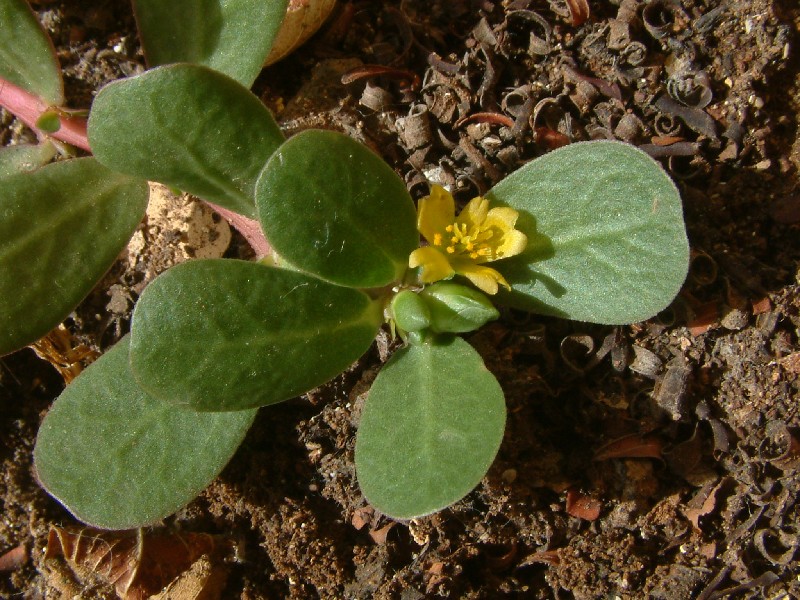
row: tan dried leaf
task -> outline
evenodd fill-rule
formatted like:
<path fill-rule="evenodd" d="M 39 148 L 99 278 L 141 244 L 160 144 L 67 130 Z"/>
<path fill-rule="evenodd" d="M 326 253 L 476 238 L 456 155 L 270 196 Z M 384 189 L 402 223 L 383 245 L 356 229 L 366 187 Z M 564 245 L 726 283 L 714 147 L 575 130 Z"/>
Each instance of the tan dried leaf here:
<path fill-rule="evenodd" d="M 212 592 L 219 586 L 218 581 L 220 577 L 224 580 L 226 569 L 220 560 L 232 552 L 232 544 L 220 537 L 207 534 L 186 532 L 178 533 L 147 533 L 141 530 L 115 532 L 90 529 L 70 529 L 54 527 L 50 530 L 45 555 L 46 559 L 62 556 L 80 579 L 90 574 L 97 576 L 113 585 L 119 597 L 124 600 L 145 600 L 177 584 L 202 556 L 219 572 L 202 576 L 203 570 L 192 576 L 184 584 L 195 584 L 194 588 L 202 591 L 208 586 L 209 595 L 184 596 L 192 600 L 199 598 L 210 600 L 219 597 Z M 198 588 L 197 582 L 207 582 Z M 164 596 L 164 598 L 176 598 L 179 596 Z"/>

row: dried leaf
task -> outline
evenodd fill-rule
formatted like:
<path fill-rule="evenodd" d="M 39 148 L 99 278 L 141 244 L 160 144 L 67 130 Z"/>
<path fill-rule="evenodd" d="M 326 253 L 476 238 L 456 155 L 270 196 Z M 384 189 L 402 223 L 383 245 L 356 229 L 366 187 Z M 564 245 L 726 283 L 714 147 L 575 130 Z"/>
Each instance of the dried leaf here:
<path fill-rule="evenodd" d="M 561 564 L 560 556 L 558 550 L 548 550 L 546 551 L 538 551 L 528 556 L 521 562 L 519 566 L 526 566 L 534 564 L 545 564 L 551 566 L 557 566 Z"/>
<path fill-rule="evenodd" d="M 24 544 L 16 547 L 0 555 L 0 572 L 11 571 L 17 570 L 27 562 L 28 558 L 28 553 Z"/>
<path fill-rule="evenodd" d="M 361 530 L 365 526 L 371 522 L 374 515 L 374 508 L 366 506 L 355 510 L 351 520 L 352 526 L 357 530 Z"/>
<path fill-rule="evenodd" d="M 63 556 L 77 575 L 88 572 L 101 578 L 114 585 L 118 595 L 124 600 L 144 600 L 159 592 L 188 570 L 200 557 L 206 555 L 216 557 L 229 555 L 232 550 L 231 543 L 226 543 L 216 536 L 189 532 L 177 533 L 146 533 L 141 530 L 117 532 L 105 531 L 86 528 L 77 530 L 54 527 L 50 531 L 45 555 L 46 559 Z"/>
<path fill-rule="evenodd" d="M 642 436 L 638 434 L 631 434 L 612 441 L 603 446 L 595 452 L 594 460 L 598 461 L 616 458 L 651 458 L 662 459 L 663 447 L 661 440 L 653 435 Z"/>
<path fill-rule="evenodd" d="M 546 127 L 539 127 L 535 128 L 536 142 L 541 143 L 551 150 L 564 146 L 570 143 L 567 136 L 559 132 Z"/>
<path fill-rule="evenodd" d="M 215 600 L 221 598 L 226 582 L 228 573 L 227 568 L 220 568 L 219 563 L 215 563 L 209 556 L 204 555 L 192 564 L 190 568 L 175 579 L 160 593 L 149 598 L 149 600 Z"/>
<path fill-rule="evenodd" d="M 719 306 L 717 301 L 712 301 L 703 304 L 692 306 L 692 309 L 695 313 L 693 318 L 687 325 L 692 336 L 698 336 L 708 331 L 716 325 L 720 316 Z"/>
<path fill-rule="evenodd" d="M 759 300 L 753 301 L 752 306 L 752 311 L 754 315 L 757 315 L 769 312 L 771 309 L 771 303 L 768 297 L 764 296 Z"/>
<path fill-rule="evenodd" d="M 100 355 L 97 352 L 74 340 L 72 334 L 64 325 L 60 324 L 45 336 L 35 342 L 30 346 L 39 357 L 48 362 L 57 370 L 67 385 Z"/>
<path fill-rule="evenodd" d="M 381 76 L 406 82 L 414 89 L 418 89 L 420 85 L 420 80 L 419 75 L 409 70 L 379 65 L 368 64 L 357 67 L 342 75 L 341 80 L 342 84 L 349 84 L 367 78 L 371 78 Z"/>
<path fill-rule="evenodd" d="M 724 478 L 715 485 L 710 483 L 701 488 L 689 502 L 686 508 L 682 509 L 683 514 L 690 520 L 695 529 L 700 530 L 700 526 L 699 521 L 701 517 L 711 514 L 716 508 L 719 496 L 721 492 L 731 485 L 732 480 L 728 478 Z"/>
<path fill-rule="evenodd" d="M 669 452 L 665 452 L 665 459 L 671 470 L 688 480 L 695 472 L 701 462 L 703 454 L 703 438 L 700 434 L 698 425 L 696 425 L 693 434 L 690 438 L 675 445 Z"/>
<path fill-rule="evenodd" d="M 512 128 L 514 125 L 514 120 L 507 116 L 498 113 L 478 112 L 480 113 L 475 113 L 458 120 L 455 124 L 456 128 L 472 123 L 483 123 L 496 124 Z"/>
<path fill-rule="evenodd" d="M 386 540 L 389 532 L 396 524 L 395 522 L 391 522 L 386 525 L 376 530 L 370 531 L 370 536 L 376 544 L 382 545 L 386 543 Z"/>
<path fill-rule="evenodd" d="M 586 495 L 574 488 L 570 488 L 567 492 L 566 505 L 566 512 L 572 516 L 586 520 L 593 521 L 599 518 L 602 507 L 602 503 L 598 500 L 588 495 Z"/>

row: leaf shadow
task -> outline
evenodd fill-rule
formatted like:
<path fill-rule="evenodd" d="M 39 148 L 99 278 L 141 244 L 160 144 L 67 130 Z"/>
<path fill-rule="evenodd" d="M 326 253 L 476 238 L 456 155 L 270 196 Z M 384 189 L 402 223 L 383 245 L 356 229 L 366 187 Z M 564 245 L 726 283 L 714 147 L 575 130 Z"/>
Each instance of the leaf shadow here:
<path fill-rule="evenodd" d="M 556 250 L 551 238 L 538 230 L 537 221 L 533 214 L 525 210 L 515 209 L 519 212 L 516 228 L 524 233 L 528 238 L 528 243 L 524 252 L 518 256 L 503 260 L 496 266 L 512 286 L 519 285 L 530 288 L 538 283 L 543 286 L 552 297 L 560 298 L 569 292 L 567 288 L 551 277 L 535 269 L 535 264 L 552 258 L 556 255 Z M 538 298 L 525 294 L 522 302 L 520 292 L 512 292 L 500 291 L 501 302 L 510 306 L 517 306 L 533 312 L 566 318 L 568 318 L 565 312 L 552 306 Z"/>

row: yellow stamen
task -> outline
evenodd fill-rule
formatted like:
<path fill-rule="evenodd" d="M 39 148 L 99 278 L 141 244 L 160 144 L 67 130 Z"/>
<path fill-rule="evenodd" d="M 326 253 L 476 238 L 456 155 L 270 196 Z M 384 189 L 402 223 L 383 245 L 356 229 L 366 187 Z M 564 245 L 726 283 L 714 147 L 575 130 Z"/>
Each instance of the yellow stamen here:
<path fill-rule="evenodd" d="M 442 244 L 442 236 L 440 233 L 436 233 L 435 235 L 434 233 L 433 245 L 436 246 L 441 246 Z"/>
<path fill-rule="evenodd" d="M 446 249 L 446 251 L 450 254 L 451 254 L 455 253 L 455 249 L 454 246 L 448 246 Z"/>

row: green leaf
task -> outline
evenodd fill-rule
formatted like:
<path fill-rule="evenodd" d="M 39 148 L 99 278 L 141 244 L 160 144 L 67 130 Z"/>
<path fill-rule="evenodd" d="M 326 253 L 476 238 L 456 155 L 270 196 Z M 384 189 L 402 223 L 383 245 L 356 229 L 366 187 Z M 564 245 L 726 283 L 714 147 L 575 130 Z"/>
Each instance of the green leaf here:
<path fill-rule="evenodd" d="M 37 119 L 35 123 L 36 128 L 45 133 L 51 134 L 57 132 L 61 127 L 61 117 L 58 111 L 50 110 L 42 113 Z"/>
<path fill-rule="evenodd" d="M 301 270 L 342 285 L 365 288 L 384 286 L 401 278 L 407 268 L 409 255 L 418 245 L 415 208 L 403 182 L 385 162 L 361 144 L 341 134 L 329 131 L 307 130 L 293 137 L 280 147 L 267 164 L 257 184 L 256 201 L 260 221 L 267 238 L 281 256 Z"/>
<path fill-rule="evenodd" d="M 134 5 L 139 32 L 148 62 L 151 66 L 182 62 L 205 65 L 230 76 L 249 88 L 261 70 L 285 15 L 288 2 L 284 0 L 180 0 L 166 2 L 162 0 L 135 0 Z"/>
<path fill-rule="evenodd" d="M 429 327 L 431 320 L 430 308 L 420 296 L 418 293 L 408 290 L 402 290 L 394 296 L 391 302 L 390 309 L 397 326 L 400 330 L 408 332 L 419 332 Z"/>
<path fill-rule="evenodd" d="M 486 369 L 480 356 L 467 342 L 457 337 L 448 337 L 406 347 L 397 352 L 383 368 L 373 384 L 363 411 L 357 435 L 355 461 L 359 486 L 371 505 L 391 517 L 402 519 L 419 517 L 449 506 L 470 492 L 481 480 L 493 462 L 503 437 L 506 413 L 503 392 L 493 375 Z"/>
<path fill-rule="evenodd" d="M 440 333 L 463 333 L 476 330 L 489 322 L 498 318 L 500 314 L 485 294 L 467 286 L 448 282 L 439 282 L 426 287 L 419 294 L 429 307 L 431 318 L 431 330 Z"/>
<path fill-rule="evenodd" d="M 532 161 L 496 185 L 487 196 L 491 201 L 510 206 L 521 212 L 517 227 L 529 236 L 528 246 L 523 254 L 493 264 L 512 285 L 512 293 L 501 293 L 498 300 L 514 307 L 576 320 L 610 324 L 624 324 L 648 319 L 666 307 L 679 291 L 687 273 L 689 252 L 680 199 L 677 189 L 663 169 L 645 153 L 630 145 L 609 141 L 595 141 L 568 145 Z"/>
<path fill-rule="evenodd" d="M 220 473 L 244 438 L 256 414 L 256 410 L 219 413 L 201 413 L 163 402 L 148 395 L 137 386 L 130 371 L 128 358 L 129 340 L 127 336 L 89 367 L 67 387 L 55 402 L 40 427 L 34 451 L 34 462 L 38 478 L 43 487 L 79 519 L 94 526 L 110 529 L 125 529 L 145 526 L 170 515 L 192 500 Z"/>
<path fill-rule="evenodd" d="M 56 153 L 55 147 L 49 142 L 45 142 L 40 144 L 25 144 L 0 148 L 0 180 L 10 176 L 25 172 L 33 171 L 44 165 L 54 157 Z M 2 197 L 2 192 L 0 192 L 0 197 Z"/>
<path fill-rule="evenodd" d="M 0 77 L 29 92 L 38 96 L 45 102 L 54 106 L 60 106 L 64 102 L 61 72 L 52 43 L 43 30 L 25 0 L 0 0 Z"/>
<path fill-rule="evenodd" d="M 22 173 L 6 177 L 0 186 L 0 355 L 30 344 L 60 323 L 91 290 L 123 249 L 144 214 L 148 196 L 147 183 L 110 171 L 89 157 L 50 164 L 30 173 Z"/>
<path fill-rule="evenodd" d="M 267 108 L 253 94 L 229 77 L 202 66 L 181 64 L 157 68 L 135 77 L 111 83 L 102 89 L 94 101 L 88 125 L 88 135 L 93 152 L 100 162 L 118 171 L 178 188 L 249 217 L 255 217 L 253 196 L 256 180 L 267 159 L 283 141 L 283 136 Z"/>
<path fill-rule="evenodd" d="M 270 404 L 297 396 L 323 383 L 344 370 L 369 348 L 382 321 L 381 303 L 356 290 L 336 286 L 297 272 L 236 260 L 195 260 L 173 267 L 151 283 L 140 297 L 133 315 L 131 357 L 133 371 L 141 386 L 154 395 L 177 404 L 189 405 L 198 410 L 235 410 Z"/>

